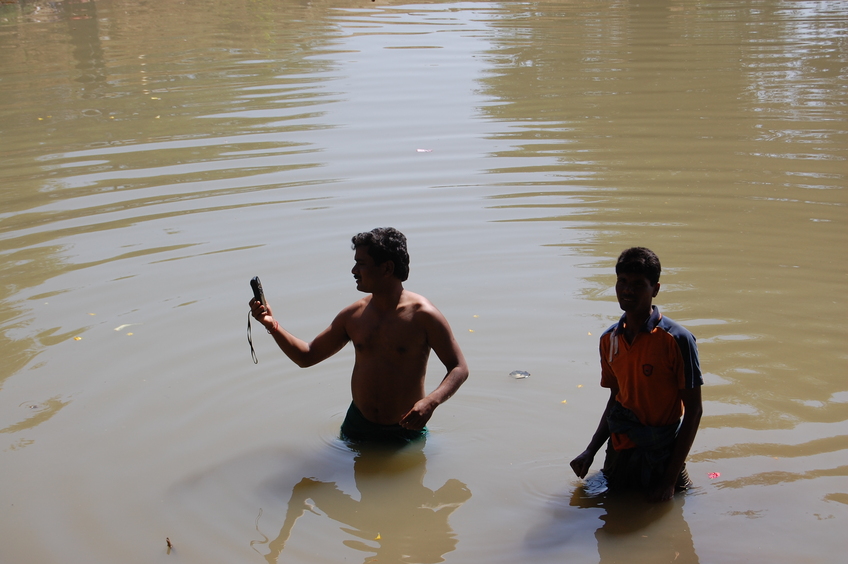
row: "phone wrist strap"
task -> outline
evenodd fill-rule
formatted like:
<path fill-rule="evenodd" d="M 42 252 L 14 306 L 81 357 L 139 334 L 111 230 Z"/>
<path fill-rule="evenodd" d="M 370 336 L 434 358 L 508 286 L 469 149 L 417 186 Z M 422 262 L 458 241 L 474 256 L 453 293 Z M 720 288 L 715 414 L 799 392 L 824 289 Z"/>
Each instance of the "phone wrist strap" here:
<path fill-rule="evenodd" d="M 254 364 L 258 364 L 258 360 L 256 355 L 252 341 L 251 330 L 251 312 L 248 312 L 247 334 L 247 338 L 250 346 L 250 350 L 251 354 Z"/>

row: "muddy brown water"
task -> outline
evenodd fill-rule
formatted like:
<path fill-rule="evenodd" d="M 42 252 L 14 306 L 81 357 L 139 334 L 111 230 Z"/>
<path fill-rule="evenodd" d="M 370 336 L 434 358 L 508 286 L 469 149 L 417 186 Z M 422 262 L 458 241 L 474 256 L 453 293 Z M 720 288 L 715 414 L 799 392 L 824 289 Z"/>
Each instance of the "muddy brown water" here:
<path fill-rule="evenodd" d="M 494 562 L 837 562 L 845 553 L 844 523 L 848 514 L 848 331 L 845 327 L 848 274 L 848 115 L 848 9 L 843 2 L 340 2 L 64 0 L 0 5 L 0 478 L 0 562 Z M 352 451 L 335 438 L 349 399 L 350 349 L 311 369 L 296 369 L 261 330 L 253 333 L 259 364 L 252 364 L 245 334 L 249 278 L 258 274 L 277 317 L 294 333 L 309 339 L 358 296 L 351 275 L 353 233 L 390 224 L 408 235 L 413 268 L 406 287 L 429 297 L 448 318 L 471 366 L 471 378 L 455 397 L 435 411 L 426 445 L 398 454 Z M 688 463 L 696 488 L 664 505 L 590 496 L 567 464 L 589 441 L 607 394 L 599 386 L 597 336 L 620 315 L 612 291 L 614 257 L 632 244 L 654 248 L 665 265 L 657 305 L 697 335 L 705 377 L 705 415 Z M 436 358 L 428 374 L 429 389 L 444 375 Z"/>

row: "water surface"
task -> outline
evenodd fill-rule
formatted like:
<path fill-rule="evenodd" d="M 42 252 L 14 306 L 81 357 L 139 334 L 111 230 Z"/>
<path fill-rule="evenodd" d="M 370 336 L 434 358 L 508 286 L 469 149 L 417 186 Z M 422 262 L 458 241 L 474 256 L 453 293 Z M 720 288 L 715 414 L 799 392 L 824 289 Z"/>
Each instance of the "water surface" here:
<path fill-rule="evenodd" d="M 848 108 L 848 12 L 842 2 L 303 2 L 64 0 L 0 5 L 0 351 L 0 464 L 3 470 L 0 558 L 3 562 L 550 562 L 794 562 L 837 560 L 845 551 L 841 522 L 848 516 L 848 411 L 846 303 Z M 428 296 L 449 319 L 471 367 L 471 378 L 455 397 L 435 412 L 426 446 L 398 454 L 352 451 L 335 438 L 349 402 L 350 350 L 306 371 L 295 368 L 261 330 L 253 332 L 259 364 L 252 364 L 245 336 L 249 278 L 259 274 L 277 318 L 300 337 L 311 338 L 358 295 L 350 275 L 353 233 L 390 224 L 408 235 L 413 266 L 407 288 Z M 697 334 L 705 377 L 705 415 L 689 461 L 696 489 L 661 506 L 591 496 L 567 465 L 591 438 L 607 394 L 598 386 L 597 338 L 619 315 L 612 290 L 614 257 L 632 244 L 652 247 L 664 262 L 659 308 Z M 444 373 L 434 358 L 427 385 L 434 388 Z"/>

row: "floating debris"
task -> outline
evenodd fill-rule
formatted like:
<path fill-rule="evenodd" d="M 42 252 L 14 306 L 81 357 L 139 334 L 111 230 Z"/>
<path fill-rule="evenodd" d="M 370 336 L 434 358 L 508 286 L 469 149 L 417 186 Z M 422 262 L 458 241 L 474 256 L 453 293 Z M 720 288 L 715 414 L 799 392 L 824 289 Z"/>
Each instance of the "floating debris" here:
<path fill-rule="evenodd" d="M 77 341 L 83 340 L 82 339 L 82 337 L 78 336 L 73 337 L 73 339 Z"/>
<path fill-rule="evenodd" d="M 586 497 L 596 497 L 608 491 L 608 484 L 602 471 L 597 473 L 586 478 L 583 488 Z"/>
<path fill-rule="evenodd" d="M 516 370 L 512 372 L 508 375 L 515 379 L 523 379 L 528 378 L 530 377 L 530 373 L 526 371 L 522 370 Z"/>
<path fill-rule="evenodd" d="M 707 476 L 711 479 L 715 479 L 719 477 L 720 477 L 721 474 L 718 472 L 710 472 Z"/>

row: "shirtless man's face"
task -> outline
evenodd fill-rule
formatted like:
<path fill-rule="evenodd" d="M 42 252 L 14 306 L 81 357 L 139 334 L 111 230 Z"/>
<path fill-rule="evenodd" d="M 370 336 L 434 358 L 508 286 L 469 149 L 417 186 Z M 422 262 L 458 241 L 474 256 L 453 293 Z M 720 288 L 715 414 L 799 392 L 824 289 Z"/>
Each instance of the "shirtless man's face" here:
<path fill-rule="evenodd" d="M 368 293 L 373 293 L 375 289 L 386 274 L 388 264 L 376 265 L 373 258 L 368 253 L 367 247 L 361 246 L 355 249 L 355 264 L 351 271 L 357 283 L 357 290 Z"/>

